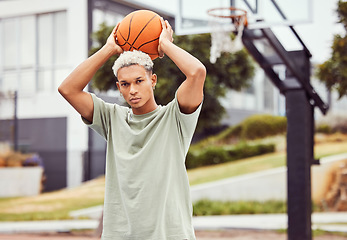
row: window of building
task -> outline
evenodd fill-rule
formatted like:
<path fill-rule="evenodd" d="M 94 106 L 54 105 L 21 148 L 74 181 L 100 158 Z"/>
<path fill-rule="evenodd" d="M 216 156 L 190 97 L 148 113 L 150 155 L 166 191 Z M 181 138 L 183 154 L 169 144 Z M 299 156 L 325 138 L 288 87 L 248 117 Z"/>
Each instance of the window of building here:
<path fill-rule="evenodd" d="M 38 92 L 50 92 L 55 91 L 57 78 L 67 71 L 67 51 L 65 51 L 67 44 L 67 32 L 66 11 L 57 12 L 0 19 L 0 87 L 1 91 L 12 91 L 17 90 L 23 94 L 34 94 Z"/>

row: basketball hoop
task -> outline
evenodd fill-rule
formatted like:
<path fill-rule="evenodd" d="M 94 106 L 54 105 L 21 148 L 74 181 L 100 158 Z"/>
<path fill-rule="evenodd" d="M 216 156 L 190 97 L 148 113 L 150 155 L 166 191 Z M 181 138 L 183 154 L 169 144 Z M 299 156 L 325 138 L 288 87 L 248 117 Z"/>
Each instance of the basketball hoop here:
<path fill-rule="evenodd" d="M 247 27 L 247 11 L 238 8 L 230 7 L 224 8 L 214 8 L 207 11 L 207 14 L 210 16 L 209 21 L 209 25 L 211 28 L 211 39 L 210 62 L 215 63 L 218 57 L 220 57 L 222 52 L 234 53 L 241 50 L 243 48 L 242 39 L 242 35 L 244 27 Z M 233 32 L 237 35 L 232 39 L 230 33 Z"/>

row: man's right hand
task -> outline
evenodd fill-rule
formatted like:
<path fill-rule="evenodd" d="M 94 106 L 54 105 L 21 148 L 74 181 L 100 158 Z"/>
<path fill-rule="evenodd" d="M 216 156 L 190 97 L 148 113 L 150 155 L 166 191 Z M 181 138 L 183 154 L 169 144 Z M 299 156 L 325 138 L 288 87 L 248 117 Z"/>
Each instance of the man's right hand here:
<path fill-rule="evenodd" d="M 111 33 L 107 40 L 105 45 L 109 47 L 114 49 L 114 55 L 119 54 L 120 54 L 124 51 L 123 50 L 117 43 L 116 36 L 117 31 L 119 27 L 120 23 L 118 23 L 114 28 Z"/>

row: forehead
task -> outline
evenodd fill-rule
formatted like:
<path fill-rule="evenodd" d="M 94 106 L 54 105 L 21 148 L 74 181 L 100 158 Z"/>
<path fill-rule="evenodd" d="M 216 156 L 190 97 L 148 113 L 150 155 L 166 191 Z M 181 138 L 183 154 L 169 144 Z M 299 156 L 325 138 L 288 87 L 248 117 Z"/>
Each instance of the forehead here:
<path fill-rule="evenodd" d="M 119 69 L 117 75 L 119 80 L 128 80 L 135 79 L 141 77 L 146 77 L 147 70 L 144 67 L 140 65 L 132 65 L 124 67 L 123 67 Z"/>

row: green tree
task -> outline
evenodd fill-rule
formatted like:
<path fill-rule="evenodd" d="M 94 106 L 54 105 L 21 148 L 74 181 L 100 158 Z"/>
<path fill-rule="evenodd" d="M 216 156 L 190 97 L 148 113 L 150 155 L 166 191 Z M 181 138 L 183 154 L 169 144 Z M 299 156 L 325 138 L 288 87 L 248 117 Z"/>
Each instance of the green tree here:
<path fill-rule="evenodd" d="M 93 89 L 97 89 L 101 91 L 106 91 L 112 89 L 117 89 L 116 84 L 115 77 L 112 68 L 113 64 L 117 57 L 118 56 L 112 56 L 96 73 L 93 78 L 91 83 Z M 104 23 L 103 23 L 99 25 L 99 30 L 93 33 L 92 36 L 93 41 L 93 45 L 89 52 L 89 55 L 92 55 L 98 51 L 106 42 L 114 27 L 110 26 L 108 26 Z"/>
<path fill-rule="evenodd" d="M 210 55 L 211 39 L 210 34 L 174 36 L 174 43 L 192 54 L 200 60 L 205 66 L 207 70 L 207 75 L 204 92 L 204 102 L 197 130 L 198 131 L 219 126 L 225 110 L 218 99 L 224 96 L 229 89 L 240 90 L 249 85 L 254 73 L 254 64 L 246 50 L 239 51 L 234 54 L 228 53 L 222 53 L 222 55 L 215 64 L 211 64 L 209 60 Z M 173 99 L 177 89 L 185 79 L 185 77 L 176 66 L 167 56 L 162 59 L 158 58 L 154 60 L 154 71 L 158 76 L 158 81 L 155 92 L 155 96 L 158 103 L 164 105 Z M 115 59 L 110 59 L 98 72 L 94 77 L 92 86 L 100 90 L 107 90 L 111 88 L 115 88 L 115 79 L 111 67 Z M 97 51 L 105 43 L 107 38 L 112 30 L 112 27 L 108 27 L 103 23 L 99 30 L 93 34 L 94 39 L 98 44 L 91 50 L 91 54 Z"/>
<path fill-rule="evenodd" d="M 346 36 L 347 28 L 347 2 L 339 0 L 337 10 L 338 15 L 339 19 L 339 23 L 343 24 L 345 31 L 343 36 L 339 35 L 335 35 L 332 45 L 332 52 L 331 56 L 327 61 L 322 64 L 318 66 L 317 75 L 320 80 L 324 83 L 329 90 L 336 90 L 339 94 L 340 98 L 347 95 L 347 34 Z"/>

